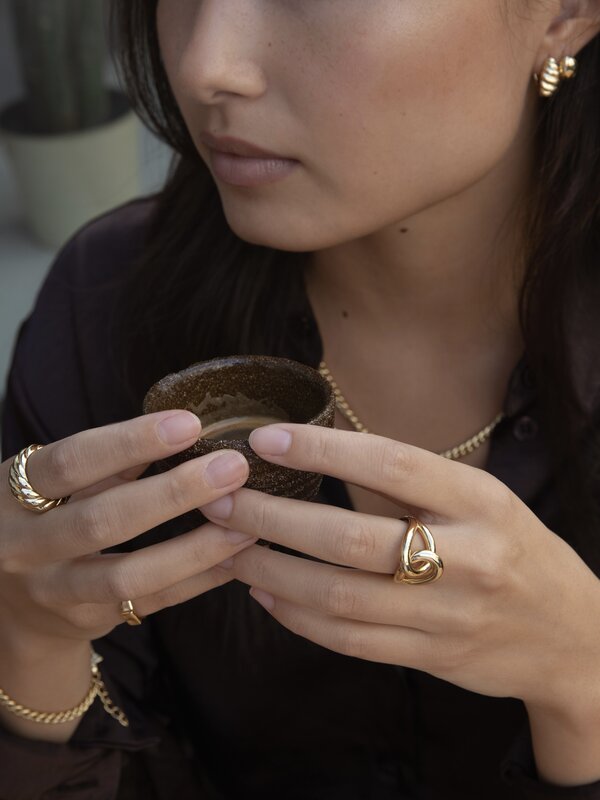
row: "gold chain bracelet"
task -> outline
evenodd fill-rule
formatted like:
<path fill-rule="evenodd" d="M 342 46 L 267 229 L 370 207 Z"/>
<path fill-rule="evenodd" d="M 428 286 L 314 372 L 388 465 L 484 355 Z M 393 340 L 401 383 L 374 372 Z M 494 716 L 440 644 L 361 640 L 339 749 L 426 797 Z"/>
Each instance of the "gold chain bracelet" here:
<path fill-rule="evenodd" d="M 28 708 L 16 702 L 0 688 L 0 704 L 16 715 L 30 721 L 47 724 L 58 724 L 68 722 L 80 717 L 89 709 L 98 695 L 106 711 L 124 727 L 129 725 L 128 719 L 124 712 L 111 701 L 101 676 L 98 664 L 104 659 L 92 649 L 91 656 L 91 668 L 92 678 L 89 690 L 86 695 L 80 703 L 68 710 L 54 712 L 36 711 Z"/>

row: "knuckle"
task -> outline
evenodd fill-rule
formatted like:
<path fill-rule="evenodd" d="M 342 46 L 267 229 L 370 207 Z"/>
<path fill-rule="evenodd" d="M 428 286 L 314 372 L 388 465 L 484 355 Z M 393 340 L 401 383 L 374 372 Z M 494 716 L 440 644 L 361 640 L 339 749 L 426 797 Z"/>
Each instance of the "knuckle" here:
<path fill-rule="evenodd" d="M 130 569 L 125 563 L 121 562 L 110 565 L 105 572 L 104 578 L 107 595 L 112 598 L 120 601 L 139 597 L 138 582 Z"/>
<path fill-rule="evenodd" d="M 463 643 L 455 642 L 447 643 L 442 652 L 438 658 L 438 663 L 440 667 L 446 675 L 454 674 L 463 670 L 468 659 L 466 653 L 467 649 Z"/>
<path fill-rule="evenodd" d="M 351 564 L 356 561 L 364 562 L 369 560 L 374 556 L 376 549 L 376 543 L 374 535 L 372 531 L 367 525 L 360 523 L 355 523 L 351 525 L 344 526 L 339 532 L 337 536 L 338 540 L 338 550 L 344 561 Z"/>
<path fill-rule="evenodd" d="M 355 628 L 350 626 L 339 634 L 336 650 L 344 655 L 360 658 L 367 657 L 367 645 L 363 633 Z"/>
<path fill-rule="evenodd" d="M 322 590 L 321 599 L 321 606 L 327 613 L 336 616 L 351 616 L 356 604 L 355 597 L 348 581 L 345 577 L 338 575 L 327 582 Z"/>
<path fill-rule="evenodd" d="M 482 506 L 491 509 L 494 516 L 500 520 L 504 520 L 508 519 L 515 509 L 514 503 L 516 496 L 504 482 L 489 473 L 484 472 L 482 476 L 483 479 L 481 483 L 482 496 L 478 498 L 484 505 Z"/>
<path fill-rule="evenodd" d="M 307 437 L 306 450 L 306 458 L 308 463 L 314 463 L 315 465 L 331 463 L 336 461 L 338 457 L 338 448 L 339 446 L 334 437 L 322 435 L 320 430 L 316 435 Z"/>
<path fill-rule="evenodd" d="M 253 565 L 253 569 L 255 573 L 255 583 L 260 588 L 264 587 L 268 591 L 266 588 L 270 583 L 269 576 L 269 569 L 264 559 L 256 559 L 256 561 Z"/>
<path fill-rule="evenodd" d="M 99 606 L 92 603 L 84 603 L 72 606 L 67 609 L 62 611 L 62 615 L 72 626 L 92 639 L 99 638 L 103 636 L 115 626 L 114 612 L 105 606 Z"/>
<path fill-rule="evenodd" d="M 477 585 L 486 593 L 495 593 L 500 591 L 505 584 L 505 576 L 508 565 L 508 561 L 504 559 L 504 547 L 499 543 L 486 547 L 485 556 L 479 559 L 474 566 L 474 575 Z"/>
<path fill-rule="evenodd" d="M 71 523 L 72 533 L 77 541 L 93 547 L 96 550 L 102 548 L 111 526 L 106 505 L 99 496 L 92 499 L 81 502 L 81 506 L 74 515 Z"/>
<path fill-rule="evenodd" d="M 248 529 L 258 534 L 267 534 L 271 532 L 273 523 L 272 517 L 274 513 L 270 503 L 261 502 L 251 503 L 250 518 L 250 524 Z"/>
<path fill-rule="evenodd" d="M 82 631 L 86 631 L 94 627 L 95 620 L 93 617 L 90 606 L 85 604 L 66 607 L 62 612 L 63 618 L 72 626 L 78 630 Z"/>
<path fill-rule="evenodd" d="M 51 476 L 52 482 L 56 481 L 60 485 L 68 486 L 75 485 L 78 477 L 82 475 L 82 463 L 81 444 L 77 442 L 77 437 L 70 437 L 53 444 L 49 449 L 47 456 L 48 462 L 47 473 Z"/>
<path fill-rule="evenodd" d="M 183 506 L 188 504 L 189 499 L 193 496 L 197 496 L 199 484 L 198 474 L 197 470 L 185 469 L 189 464 L 183 464 L 170 470 L 166 474 L 166 480 L 163 487 L 164 493 L 162 499 L 169 510 L 177 511 Z"/>
<path fill-rule="evenodd" d="M 410 448 L 398 442 L 384 438 L 379 458 L 380 462 L 379 467 L 384 478 L 394 482 L 406 478 L 410 478 L 415 471 L 416 467 L 415 458 L 413 453 Z"/>
<path fill-rule="evenodd" d="M 445 676 L 447 677 L 456 674 L 460 674 L 464 669 L 469 660 L 468 655 L 468 647 L 463 639 L 447 637 L 442 639 L 438 637 L 435 642 L 431 642 L 430 650 L 427 665 L 428 671 L 441 677 Z"/>
<path fill-rule="evenodd" d="M 117 440 L 117 445 L 125 462 L 134 465 L 144 462 L 146 459 L 147 442 L 150 441 L 150 437 L 143 435 L 144 431 L 141 436 L 137 426 L 132 426 L 128 420 L 119 424 Z M 151 425 L 152 433 L 155 439 L 159 440 L 153 425 Z M 145 421 L 146 425 L 152 421 Z"/>

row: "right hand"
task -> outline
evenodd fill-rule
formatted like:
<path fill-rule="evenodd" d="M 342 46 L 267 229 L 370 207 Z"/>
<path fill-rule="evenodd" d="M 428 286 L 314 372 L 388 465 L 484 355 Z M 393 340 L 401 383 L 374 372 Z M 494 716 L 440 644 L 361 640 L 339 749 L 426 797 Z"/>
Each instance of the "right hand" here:
<path fill-rule="evenodd" d="M 160 524 L 236 490 L 246 482 L 249 470 L 247 461 L 237 451 L 220 451 L 189 460 L 163 473 L 136 480 L 152 462 L 192 446 L 202 430 L 198 420 L 197 432 L 177 444 L 168 445 L 159 437 L 159 423 L 178 414 L 176 410 L 145 415 L 122 422 L 86 430 L 50 444 L 32 454 L 27 463 L 27 476 L 35 490 L 49 499 L 71 495 L 70 501 L 42 514 L 25 509 L 12 495 L 7 478 L 14 456 L 0 465 L 0 628 L 10 627 L 15 638 L 30 636 L 38 640 L 91 640 L 104 636 L 121 622 L 120 602 L 129 598 L 140 618 L 198 595 L 232 580 L 224 570 L 212 568 L 257 541 L 256 537 L 234 545 L 228 539 L 226 529 L 210 522 L 174 538 L 128 553 L 103 554 L 99 551 L 127 541 Z M 242 463 L 243 473 L 218 488 L 210 484 L 208 467 L 225 452 L 236 454 Z"/>

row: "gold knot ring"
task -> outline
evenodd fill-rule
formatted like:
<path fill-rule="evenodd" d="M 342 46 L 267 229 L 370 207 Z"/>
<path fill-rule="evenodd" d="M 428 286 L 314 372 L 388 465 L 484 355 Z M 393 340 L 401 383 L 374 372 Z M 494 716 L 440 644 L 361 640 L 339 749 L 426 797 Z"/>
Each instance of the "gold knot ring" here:
<path fill-rule="evenodd" d="M 404 535 L 402 542 L 401 559 L 393 578 L 395 582 L 413 584 L 432 582 L 438 580 L 443 572 L 443 562 L 436 552 L 435 541 L 429 529 L 415 517 L 410 515 L 399 518 L 409 523 L 407 530 Z M 419 533 L 429 549 L 425 549 L 410 553 L 410 549 L 415 533 Z"/>
<path fill-rule="evenodd" d="M 133 626 L 142 624 L 142 619 L 138 617 L 134 610 L 133 603 L 129 600 L 123 600 L 120 605 L 120 614 L 124 621 L 128 624 Z"/>

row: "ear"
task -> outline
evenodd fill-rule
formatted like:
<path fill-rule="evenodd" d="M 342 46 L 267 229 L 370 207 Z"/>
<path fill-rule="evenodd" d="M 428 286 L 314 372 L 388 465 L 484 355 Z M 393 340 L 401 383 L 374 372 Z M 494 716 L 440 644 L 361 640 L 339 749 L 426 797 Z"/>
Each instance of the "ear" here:
<path fill-rule="evenodd" d="M 548 26 L 538 53 L 536 63 L 536 71 L 540 70 L 545 59 L 549 56 L 554 56 L 558 61 L 564 56 L 575 56 L 596 36 L 600 33 L 600 0 L 561 0 L 559 14 L 553 17 Z"/>

